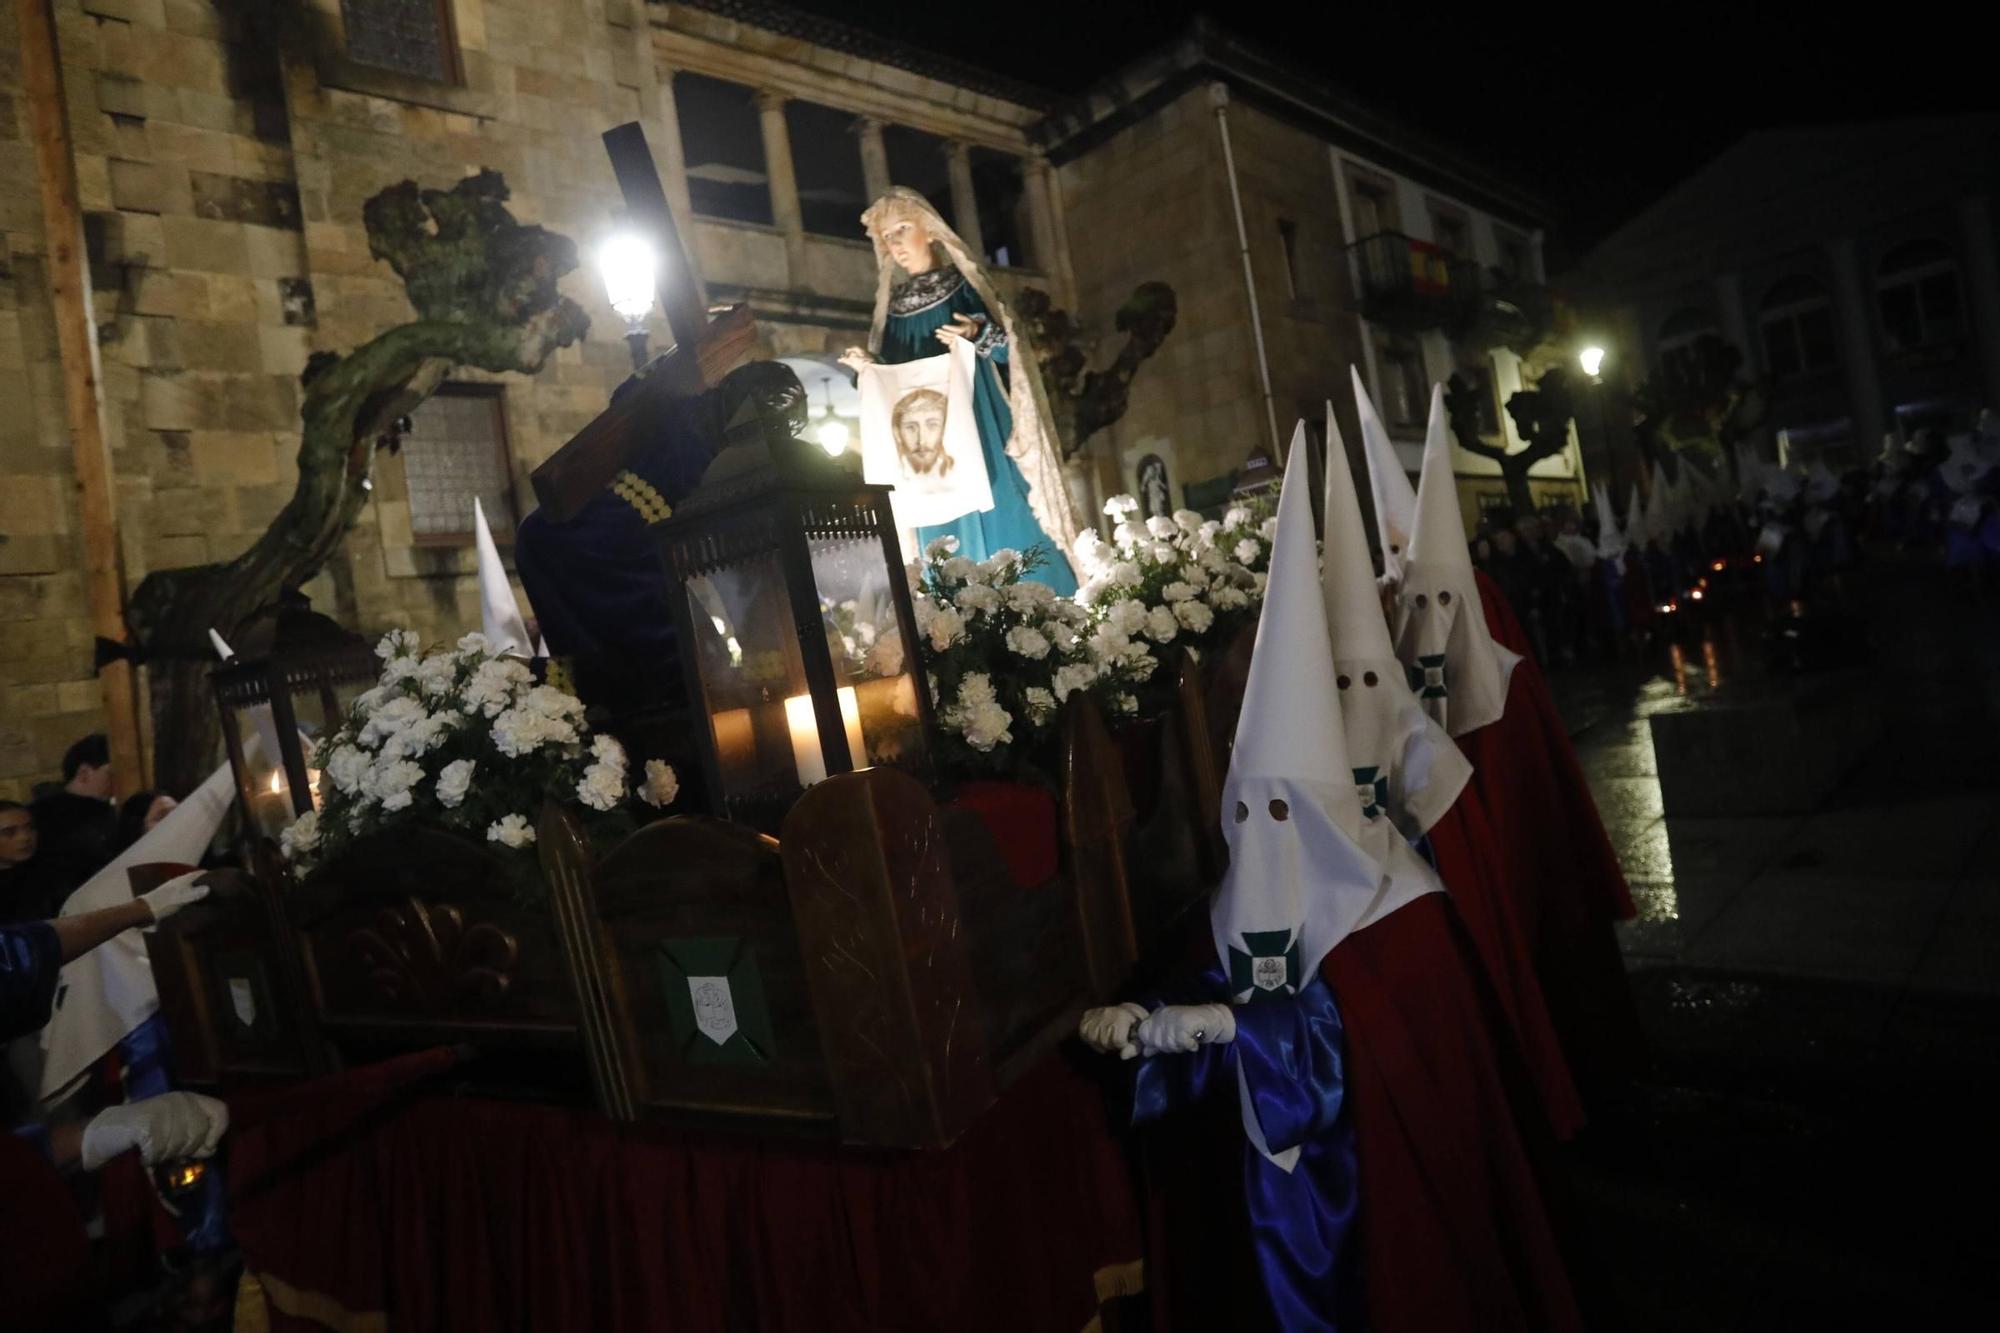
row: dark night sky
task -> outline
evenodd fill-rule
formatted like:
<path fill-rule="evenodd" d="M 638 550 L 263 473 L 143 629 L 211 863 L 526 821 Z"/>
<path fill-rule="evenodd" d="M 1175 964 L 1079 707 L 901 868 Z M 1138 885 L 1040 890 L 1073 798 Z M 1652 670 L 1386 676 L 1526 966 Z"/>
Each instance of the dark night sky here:
<path fill-rule="evenodd" d="M 1860 14 L 1841 5 L 1787 6 L 1788 15 L 1760 13 L 1744 3 L 1709 15 L 1689 5 L 1601 6 L 1573 18 L 1526 6 L 1481 7 L 1464 19 L 1413 5 L 1313 6 L 1319 16 L 1303 17 L 1299 5 L 1182 3 L 1177 0 L 1026 0 L 1016 5 L 883 5 L 880 0 L 787 0 L 793 4 L 1060 92 L 1080 91 L 1123 62 L 1171 38 L 1195 14 L 1207 12 L 1231 29 L 1313 67 L 1322 77 L 1506 171 L 1550 200 L 1558 211 L 1551 256 L 1585 246 L 1751 129 L 2000 107 L 2000 52 L 1965 28 L 1967 12 L 1908 5 Z"/>

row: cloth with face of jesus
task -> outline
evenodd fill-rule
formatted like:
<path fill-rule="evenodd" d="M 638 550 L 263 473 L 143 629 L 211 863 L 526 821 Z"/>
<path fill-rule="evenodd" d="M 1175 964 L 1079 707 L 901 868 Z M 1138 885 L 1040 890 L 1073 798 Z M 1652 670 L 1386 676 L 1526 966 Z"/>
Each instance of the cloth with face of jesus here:
<path fill-rule="evenodd" d="M 948 524 L 965 516 L 984 514 L 994 508 L 995 499 L 981 455 L 973 398 L 977 355 L 969 341 L 957 340 L 950 353 L 891 365 L 873 364 L 861 368 L 859 383 L 863 472 L 868 482 L 893 486 L 892 504 L 899 528 L 912 528 Z"/>
<path fill-rule="evenodd" d="M 958 538 L 958 553 L 976 560 L 1006 548 L 1024 552 L 1040 545 L 1047 561 L 1029 576 L 1065 595 L 1073 594 L 1077 585 L 1061 541 L 1044 529 L 1031 504 L 1029 486 L 1019 463 L 1006 452 L 1015 427 L 1005 379 L 1012 354 L 999 323 L 959 269 L 944 263 L 899 285 L 888 298 L 877 356 L 882 368 L 899 368 L 927 361 L 948 361 L 936 332 L 958 316 L 968 316 L 979 328 L 970 345 L 975 357 L 968 367 L 971 395 L 971 421 L 977 431 L 979 471 L 990 487 L 991 503 L 983 509 L 968 508 L 948 521 L 931 520 L 916 526 L 919 548 L 942 535 Z M 954 351 L 965 346 L 964 340 L 955 340 Z"/>

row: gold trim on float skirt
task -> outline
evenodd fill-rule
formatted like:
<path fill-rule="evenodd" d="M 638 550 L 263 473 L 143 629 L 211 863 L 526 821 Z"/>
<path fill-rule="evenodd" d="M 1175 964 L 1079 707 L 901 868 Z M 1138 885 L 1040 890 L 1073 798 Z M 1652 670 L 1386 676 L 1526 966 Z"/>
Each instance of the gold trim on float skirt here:
<path fill-rule="evenodd" d="M 310 1321 L 336 1333 L 388 1333 L 389 1322 L 384 1311 L 350 1311 L 329 1296 L 315 1292 L 303 1291 L 271 1274 L 254 1274 L 245 1269 L 239 1287 L 234 1333 L 265 1333 L 269 1328 L 269 1308 L 290 1318 Z M 261 1298 L 255 1311 L 246 1310 L 246 1289 L 254 1290 Z"/>
<path fill-rule="evenodd" d="M 1093 1281 L 1097 1300 L 1100 1307 L 1114 1300 L 1139 1295 L 1146 1291 L 1142 1259 L 1106 1266 L 1094 1272 Z M 1092 1317 L 1080 1333 L 1105 1333 L 1102 1312 Z"/>

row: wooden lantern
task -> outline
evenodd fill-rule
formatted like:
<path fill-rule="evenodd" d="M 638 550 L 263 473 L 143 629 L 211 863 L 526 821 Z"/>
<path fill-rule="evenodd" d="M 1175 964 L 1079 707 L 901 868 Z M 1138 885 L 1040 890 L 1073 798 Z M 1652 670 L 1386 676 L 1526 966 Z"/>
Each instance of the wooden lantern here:
<path fill-rule="evenodd" d="M 886 487 L 867 485 L 795 435 L 797 408 L 776 378 L 749 396 L 725 427 L 725 442 L 695 490 L 660 529 L 680 649 L 713 813 L 773 834 L 802 791 L 831 775 L 873 766 L 893 766 L 929 782 L 931 706 L 922 676 L 909 589 Z"/>

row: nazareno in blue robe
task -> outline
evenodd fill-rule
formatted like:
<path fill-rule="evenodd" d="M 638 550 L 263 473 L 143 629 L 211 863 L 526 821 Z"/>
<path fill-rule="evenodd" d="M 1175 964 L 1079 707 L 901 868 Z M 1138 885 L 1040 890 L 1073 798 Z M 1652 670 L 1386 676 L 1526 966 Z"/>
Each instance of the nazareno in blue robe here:
<path fill-rule="evenodd" d="M 1345 1110 L 1344 1028 L 1329 987 L 1317 973 L 1297 994 L 1262 996 L 1233 1008 L 1237 1034 L 1232 1042 L 1203 1045 L 1193 1053 L 1148 1057 L 1138 1061 L 1133 1092 L 1133 1123 L 1151 1122 L 1207 1097 L 1226 1097 L 1233 1103 L 1246 1091 L 1271 1150 L 1301 1149 L 1295 1169 L 1287 1174 L 1245 1139 L 1242 1144 L 1244 1186 L 1255 1263 L 1271 1323 L 1292 1333 L 1337 1333 L 1358 1328 L 1362 1303 L 1354 1236 L 1358 1209 L 1357 1158 L 1352 1120 Z M 1228 988 L 1220 969 L 1211 969 L 1193 982 L 1193 994 L 1148 997 L 1145 1003 L 1229 1002 Z"/>
<path fill-rule="evenodd" d="M 946 535 L 958 538 L 958 554 L 978 561 L 1003 548 L 1025 552 L 1040 545 L 1045 562 L 1029 576 L 1068 596 L 1077 590 L 1076 578 L 1059 542 L 1043 531 L 1029 503 L 1029 487 L 1017 464 L 1004 450 L 1014 426 L 1005 379 L 1010 350 L 1001 324 L 992 317 L 974 288 L 954 266 L 945 264 L 915 277 L 892 293 L 877 356 L 885 364 L 900 364 L 945 353 L 946 349 L 934 334 L 958 315 L 970 316 L 982 326 L 974 344 L 979 356 L 973 387 L 974 413 L 994 503 L 993 509 L 916 530 L 920 546 Z"/>

